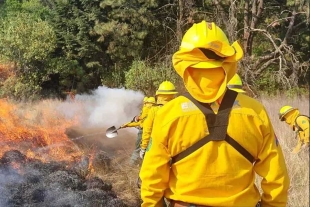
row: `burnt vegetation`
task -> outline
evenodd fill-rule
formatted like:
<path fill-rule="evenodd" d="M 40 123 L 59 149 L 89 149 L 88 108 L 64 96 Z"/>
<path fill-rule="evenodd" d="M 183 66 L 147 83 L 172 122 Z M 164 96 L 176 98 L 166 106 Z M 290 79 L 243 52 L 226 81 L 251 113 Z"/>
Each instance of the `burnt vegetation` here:
<path fill-rule="evenodd" d="M 87 170 L 88 166 L 79 162 L 67 163 L 69 162 L 43 162 L 37 159 L 30 159 L 17 150 L 11 150 L 4 153 L 0 161 L 0 206 L 12 207 L 17 206 L 39 207 L 46 206 L 52 207 L 57 206 L 69 207 L 73 206 L 78 207 L 92 206 L 117 207 L 128 207 L 123 201 L 117 197 L 116 193 L 112 189 L 112 185 L 104 181 L 98 177 L 88 176 L 80 172 Z M 87 169 L 81 169 L 83 165 Z"/>

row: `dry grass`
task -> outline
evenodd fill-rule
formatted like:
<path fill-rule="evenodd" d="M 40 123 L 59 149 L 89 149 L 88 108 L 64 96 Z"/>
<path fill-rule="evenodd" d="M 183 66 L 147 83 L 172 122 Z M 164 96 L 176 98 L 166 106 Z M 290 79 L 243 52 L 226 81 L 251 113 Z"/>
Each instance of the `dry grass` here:
<path fill-rule="evenodd" d="M 132 166 L 128 165 L 128 163 L 130 156 L 129 151 L 127 155 L 122 153 L 118 156 L 117 156 L 112 160 L 112 164 L 114 168 L 111 172 L 104 174 L 100 174 L 100 178 L 113 184 L 113 189 L 124 202 L 130 206 L 134 207 L 136 206 L 140 206 L 141 203 L 140 198 L 140 191 L 137 187 L 137 186 L 136 182 L 138 177 L 139 171 L 139 167 L 137 166 Z"/>
<path fill-rule="evenodd" d="M 274 98 L 266 97 L 262 97 L 261 100 L 269 114 L 272 123 L 276 134 L 277 135 L 285 157 L 288 170 L 291 182 L 289 193 L 288 207 L 302 207 L 309 206 L 309 151 L 303 151 L 296 155 L 291 153 L 291 152 L 297 143 L 294 132 L 292 131 L 286 123 L 279 121 L 278 117 L 278 113 L 280 108 L 285 105 L 290 105 L 296 107 L 300 110 L 301 114 L 309 115 L 309 101 L 308 97 L 290 98 L 283 96 L 272 97 Z"/>

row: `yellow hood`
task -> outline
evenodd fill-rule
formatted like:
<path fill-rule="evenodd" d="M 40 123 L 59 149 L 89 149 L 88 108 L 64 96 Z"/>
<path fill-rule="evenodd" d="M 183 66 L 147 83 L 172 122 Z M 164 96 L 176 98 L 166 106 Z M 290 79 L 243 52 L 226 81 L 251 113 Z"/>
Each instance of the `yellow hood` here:
<path fill-rule="evenodd" d="M 296 110 L 293 110 L 289 112 L 284 116 L 285 118 L 285 122 L 290 125 L 290 127 L 294 129 L 295 121 L 297 117 L 300 113 L 299 110 L 295 109 Z"/>
<path fill-rule="evenodd" d="M 193 48 L 192 50 L 182 49 L 182 48 L 173 55 L 173 65 L 176 71 L 182 78 L 187 89 L 192 96 L 199 101 L 209 103 L 213 102 L 219 98 L 225 91 L 226 86 L 228 81 L 233 77 L 236 72 L 237 68 L 237 63 L 243 56 L 243 51 L 241 47 L 238 42 L 234 42 L 231 46 L 235 50 L 235 54 L 229 57 L 223 57 L 223 60 L 219 60 L 209 59 L 205 56 L 201 50 L 197 48 Z M 189 68 L 200 69 L 199 72 L 192 72 L 196 70 L 193 70 L 188 71 Z"/>

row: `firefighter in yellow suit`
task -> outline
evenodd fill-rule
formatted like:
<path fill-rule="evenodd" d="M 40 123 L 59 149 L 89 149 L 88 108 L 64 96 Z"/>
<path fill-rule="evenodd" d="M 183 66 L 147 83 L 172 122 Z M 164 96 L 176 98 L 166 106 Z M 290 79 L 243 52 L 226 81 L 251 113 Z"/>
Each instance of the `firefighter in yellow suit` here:
<path fill-rule="evenodd" d="M 155 105 L 155 98 L 153 97 L 145 97 L 143 101 L 143 106 L 141 112 L 139 116 L 135 116 L 133 120 L 121 126 L 121 128 L 132 127 L 136 127 L 138 130 L 137 138 L 136 139 L 135 148 L 131 156 L 129 164 L 132 165 L 140 164 L 139 163 L 139 159 L 140 145 L 143 131 L 143 127 L 144 121 L 148 114 L 152 106 Z"/>
<path fill-rule="evenodd" d="M 282 152 L 265 108 L 256 100 L 241 93 L 237 93 L 226 88 L 227 82 L 236 74 L 237 62 L 243 57 L 243 52 L 238 42 L 234 42 L 231 46 L 222 30 L 216 24 L 203 21 L 193 25 L 184 35 L 180 49 L 173 56 L 173 66 L 184 82 L 185 86 L 189 93 L 177 97 L 166 104 L 156 113 L 151 136 L 152 142 L 149 146 L 145 155 L 140 172 L 140 177 L 142 181 L 141 189 L 142 207 L 159 207 L 163 206 L 162 198 L 164 197 L 170 201 L 172 207 L 185 206 L 215 206 L 241 206 L 254 207 L 260 200 L 263 207 L 285 207 L 288 197 L 289 179 L 285 162 Z M 263 193 L 262 196 L 255 185 L 255 172 L 262 177 L 261 186 Z M 191 147 L 199 145 L 210 138 L 211 140 L 196 149 Z M 222 119 L 223 123 L 217 121 Z M 230 102 L 231 106 L 225 103 Z"/>
<path fill-rule="evenodd" d="M 152 130 L 153 124 L 154 119 L 157 112 L 162 106 L 174 98 L 177 92 L 174 85 L 169 81 L 165 81 L 160 84 L 160 85 L 157 91 L 156 92 L 156 106 L 152 107 L 149 112 L 144 122 L 143 127 L 142 140 L 140 146 L 140 157 L 143 159 L 147 147 L 149 143 Z"/>
<path fill-rule="evenodd" d="M 140 115 L 134 117 L 132 121 L 122 125 L 121 128 L 132 127 L 138 127 L 143 128 L 143 123 L 149 112 L 150 108 L 156 104 L 156 101 L 154 97 L 146 97 L 143 101 L 143 106 Z"/>
<path fill-rule="evenodd" d="M 305 148 L 309 148 L 309 117 L 305 115 L 301 115 L 298 109 L 291 106 L 284 106 L 280 109 L 279 116 L 280 121 L 284 121 L 289 125 L 291 129 L 297 133 L 298 142 L 296 146 L 293 151 L 294 154 L 299 153 L 302 148 L 307 149 Z"/>

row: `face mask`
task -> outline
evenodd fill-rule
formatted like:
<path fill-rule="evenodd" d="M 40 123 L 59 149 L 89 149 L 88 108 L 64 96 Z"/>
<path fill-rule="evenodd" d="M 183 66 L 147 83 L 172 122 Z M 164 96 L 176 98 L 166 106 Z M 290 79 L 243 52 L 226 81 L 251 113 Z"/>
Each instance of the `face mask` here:
<path fill-rule="evenodd" d="M 184 82 L 187 89 L 192 96 L 196 99 L 201 100 L 205 100 L 206 103 L 210 103 L 215 101 L 225 92 L 226 86 L 226 77 L 225 72 L 222 68 L 202 69 L 192 68 L 190 67 L 185 70 L 184 75 Z"/>
<path fill-rule="evenodd" d="M 161 95 L 157 95 L 157 104 L 164 104 L 173 99 L 175 96 L 174 94 L 159 94 Z"/>

